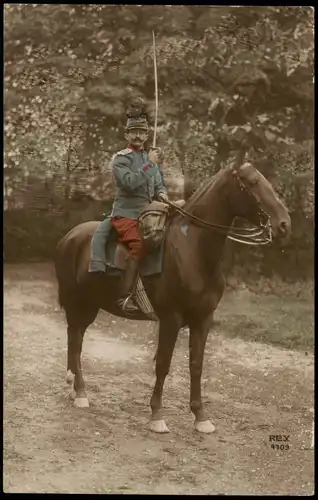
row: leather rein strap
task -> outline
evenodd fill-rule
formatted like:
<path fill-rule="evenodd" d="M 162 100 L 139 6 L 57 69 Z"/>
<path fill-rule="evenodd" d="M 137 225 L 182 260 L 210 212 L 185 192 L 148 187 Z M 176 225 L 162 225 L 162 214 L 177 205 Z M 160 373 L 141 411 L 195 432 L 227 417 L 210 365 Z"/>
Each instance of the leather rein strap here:
<path fill-rule="evenodd" d="M 259 227 L 249 228 L 240 227 L 238 228 L 233 228 L 230 226 L 226 226 L 209 223 L 192 214 L 170 201 L 164 201 L 182 215 L 190 219 L 202 227 L 212 229 L 219 233 L 224 234 L 230 239 L 237 242 L 249 245 L 264 245 L 272 242 L 272 230 L 269 216 L 263 209 L 258 201 L 241 180 L 242 179 L 236 178 L 240 184 L 240 190 L 244 189 L 253 199 L 258 206 L 258 212 L 260 216 L 266 219 L 266 223 L 260 223 Z"/>

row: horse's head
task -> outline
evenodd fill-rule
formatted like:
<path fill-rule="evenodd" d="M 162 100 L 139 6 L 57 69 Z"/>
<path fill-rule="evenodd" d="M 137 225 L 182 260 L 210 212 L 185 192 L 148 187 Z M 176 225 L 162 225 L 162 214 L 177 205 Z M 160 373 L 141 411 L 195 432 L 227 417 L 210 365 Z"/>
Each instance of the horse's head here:
<path fill-rule="evenodd" d="M 262 174 L 249 163 L 245 163 L 238 168 L 233 168 L 229 169 L 229 174 L 234 182 L 230 197 L 230 202 L 233 212 L 236 216 L 241 217 L 258 226 L 267 222 L 268 217 L 270 220 L 274 238 L 286 239 L 290 236 L 291 230 L 291 221 L 288 210 L 276 194 L 272 186 Z"/>

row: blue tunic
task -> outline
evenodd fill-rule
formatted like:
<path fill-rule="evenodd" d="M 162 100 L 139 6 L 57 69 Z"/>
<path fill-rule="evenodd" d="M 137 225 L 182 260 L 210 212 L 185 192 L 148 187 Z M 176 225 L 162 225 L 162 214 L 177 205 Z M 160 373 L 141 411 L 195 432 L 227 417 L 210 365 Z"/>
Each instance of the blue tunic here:
<path fill-rule="evenodd" d="M 143 207 L 157 197 L 160 193 L 167 194 L 163 181 L 162 174 L 158 166 L 151 163 L 146 152 L 137 152 L 130 149 L 126 149 L 115 154 L 111 161 L 111 167 L 116 183 L 116 193 L 111 214 L 112 217 L 117 216 L 137 219 Z"/>

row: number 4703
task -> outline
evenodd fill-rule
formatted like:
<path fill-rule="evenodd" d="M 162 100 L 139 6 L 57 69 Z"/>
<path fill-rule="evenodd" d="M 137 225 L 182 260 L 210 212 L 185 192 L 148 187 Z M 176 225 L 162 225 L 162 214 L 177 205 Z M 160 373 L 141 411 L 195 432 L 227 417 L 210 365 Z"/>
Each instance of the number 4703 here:
<path fill-rule="evenodd" d="M 271 444 L 271 448 L 274 450 L 289 450 L 289 444 L 283 445 L 285 444 Z"/>

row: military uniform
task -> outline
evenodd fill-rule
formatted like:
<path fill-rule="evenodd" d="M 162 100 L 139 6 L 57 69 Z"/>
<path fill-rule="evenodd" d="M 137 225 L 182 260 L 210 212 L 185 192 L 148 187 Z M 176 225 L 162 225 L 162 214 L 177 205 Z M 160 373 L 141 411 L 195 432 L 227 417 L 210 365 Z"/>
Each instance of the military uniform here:
<path fill-rule="evenodd" d="M 158 166 L 149 162 L 147 153 L 143 151 L 135 151 L 133 147 L 129 145 L 128 149 L 118 152 L 113 158 L 111 162 L 112 171 L 115 178 L 117 187 L 112 212 L 112 217 L 127 217 L 133 219 L 137 219 L 143 207 L 161 194 L 167 194 L 162 180 L 162 176 Z"/>
<path fill-rule="evenodd" d="M 161 194 L 167 194 L 166 189 L 164 185 L 162 173 L 159 167 L 148 162 L 148 154 L 143 151 L 141 152 L 135 151 L 131 145 L 127 149 L 120 151 L 114 155 L 111 161 L 111 166 L 114 177 L 116 181 L 116 193 L 111 214 L 111 224 L 117 232 L 119 241 L 127 245 L 132 255 L 142 257 L 144 252 L 140 235 L 137 226 L 137 219 L 144 205 L 156 198 Z M 99 226 L 93 237 L 90 271 L 105 271 L 105 245 L 108 237 L 109 229 L 108 216 Z"/>
<path fill-rule="evenodd" d="M 143 149 L 143 145 L 148 136 L 148 121 L 147 114 L 137 107 L 129 109 L 125 136 L 129 144 L 127 149 L 120 151 L 114 155 L 111 161 L 112 172 L 116 183 L 116 193 L 111 214 L 105 221 L 100 224 L 92 239 L 92 250 L 89 272 L 105 272 L 105 244 L 110 230 L 109 219 L 118 236 L 118 241 L 127 245 L 130 255 L 122 278 L 121 293 L 117 303 L 123 310 L 132 312 L 139 308 L 134 303 L 133 297 L 138 277 L 140 259 L 144 256 L 144 249 L 138 226 L 138 218 L 144 206 L 155 199 L 167 199 L 167 194 L 159 166 L 150 161 L 148 155 Z M 152 158 L 157 156 L 153 153 Z"/>
<path fill-rule="evenodd" d="M 132 255 L 141 257 L 145 254 L 137 225 L 137 220 L 140 212 L 147 202 L 150 202 L 161 194 L 166 194 L 166 192 L 158 166 L 149 162 L 147 153 L 140 151 L 136 151 L 130 147 L 129 148 L 116 154 L 112 162 L 112 169 L 116 182 L 117 187 L 116 194 L 111 215 L 112 217 L 111 221 L 112 225 L 117 231 L 119 239 L 122 243 L 126 243 Z"/>

